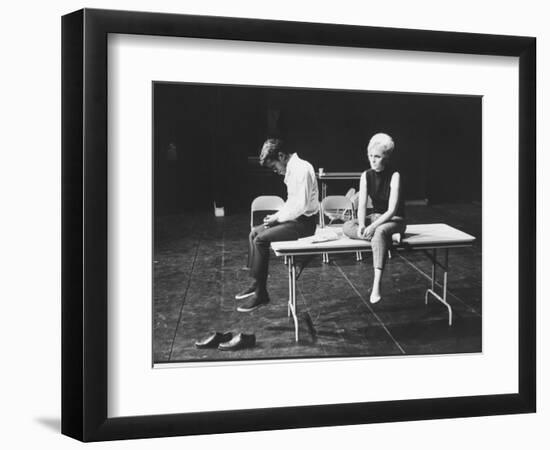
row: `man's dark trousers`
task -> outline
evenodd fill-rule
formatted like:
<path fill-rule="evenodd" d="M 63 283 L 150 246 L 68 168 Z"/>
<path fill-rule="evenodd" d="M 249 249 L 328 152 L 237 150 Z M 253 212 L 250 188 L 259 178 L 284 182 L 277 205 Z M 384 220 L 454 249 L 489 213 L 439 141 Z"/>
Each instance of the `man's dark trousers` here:
<path fill-rule="evenodd" d="M 265 290 L 267 280 L 270 251 L 270 246 L 271 242 L 295 240 L 304 237 L 314 235 L 318 219 L 318 214 L 311 216 L 307 216 L 303 215 L 294 220 L 281 223 L 268 227 L 261 225 L 254 227 L 250 233 L 249 240 L 251 253 L 250 257 L 251 265 L 251 275 L 256 280 L 257 286 L 257 290 Z"/>

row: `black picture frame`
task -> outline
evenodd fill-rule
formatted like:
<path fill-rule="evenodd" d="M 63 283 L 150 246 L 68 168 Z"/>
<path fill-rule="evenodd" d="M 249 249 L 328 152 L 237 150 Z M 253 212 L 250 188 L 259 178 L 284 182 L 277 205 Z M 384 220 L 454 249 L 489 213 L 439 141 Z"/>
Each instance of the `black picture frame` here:
<path fill-rule="evenodd" d="M 536 101 L 536 38 L 529 37 L 477 34 L 234 18 L 84 9 L 62 17 L 62 433 L 83 441 L 91 441 L 341 425 L 535 412 L 536 406 Z M 518 392 L 495 395 L 308 406 L 108 418 L 107 347 L 107 217 L 108 182 L 107 178 L 107 38 L 109 33 L 200 38 L 384 49 L 509 56 L 519 57 L 519 256 L 518 291 L 519 381 Z"/>

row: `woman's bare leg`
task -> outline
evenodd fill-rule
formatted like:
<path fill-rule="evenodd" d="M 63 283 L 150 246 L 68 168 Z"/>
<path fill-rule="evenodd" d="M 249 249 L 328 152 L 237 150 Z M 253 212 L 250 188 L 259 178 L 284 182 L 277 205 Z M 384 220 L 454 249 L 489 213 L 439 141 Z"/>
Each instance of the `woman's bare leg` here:
<path fill-rule="evenodd" d="M 370 302 L 374 304 L 381 300 L 382 297 L 381 292 L 381 280 L 383 272 L 383 269 L 375 268 L 374 270 L 374 274 L 373 285 L 370 297 Z"/>
<path fill-rule="evenodd" d="M 388 250 L 392 244 L 392 235 L 395 233 L 405 232 L 405 225 L 403 221 L 390 221 L 381 225 L 375 230 L 374 235 L 371 241 L 373 253 L 373 261 L 374 273 L 373 284 L 370 298 L 370 302 L 374 304 L 380 301 L 382 297 L 381 288 L 381 281 L 387 257 Z"/>

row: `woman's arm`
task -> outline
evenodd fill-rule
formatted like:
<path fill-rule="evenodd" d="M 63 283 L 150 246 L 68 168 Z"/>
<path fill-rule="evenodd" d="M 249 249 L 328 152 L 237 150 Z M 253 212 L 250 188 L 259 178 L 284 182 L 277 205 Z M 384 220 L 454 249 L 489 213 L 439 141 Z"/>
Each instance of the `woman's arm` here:
<path fill-rule="evenodd" d="M 359 195 L 358 206 L 358 223 L 359 225 L 357 233 L 358 237 L 362 237 L 363 232 L 365 229 L 366 212 L 367 208 L 367 201 L 368 197 L 367 191 L 366 172 L 363 173 L 360 179 Z"/>
<path fill-rule="evenodd" d="M 391 179 L 390 184 L 390 194 L 388 202 L 388 207 L 387 211 L 382 214 L 373 222 L 365 229 L 364 235 L 368 240 L 373 236 L 374 232 L 378 226 L 390 220 L 396 214 L 400 199 L 401 194 L 400 189 L 400 176 L 399 172 L 394 172 Z"/>

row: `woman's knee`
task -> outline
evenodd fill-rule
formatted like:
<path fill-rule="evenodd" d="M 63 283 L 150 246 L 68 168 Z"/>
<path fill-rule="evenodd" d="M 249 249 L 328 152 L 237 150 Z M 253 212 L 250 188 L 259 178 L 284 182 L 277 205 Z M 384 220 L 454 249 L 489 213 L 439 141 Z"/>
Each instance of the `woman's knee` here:
<path fill-rule="evenodd" d="M 387 245 L 388 239 L 392 236 L 389 236 L 387 232 L 384 228 L 378 227 L 374 232 L 371 242 L 373 246 L 375 245 L 379 246 L 383 245 Z"/>

